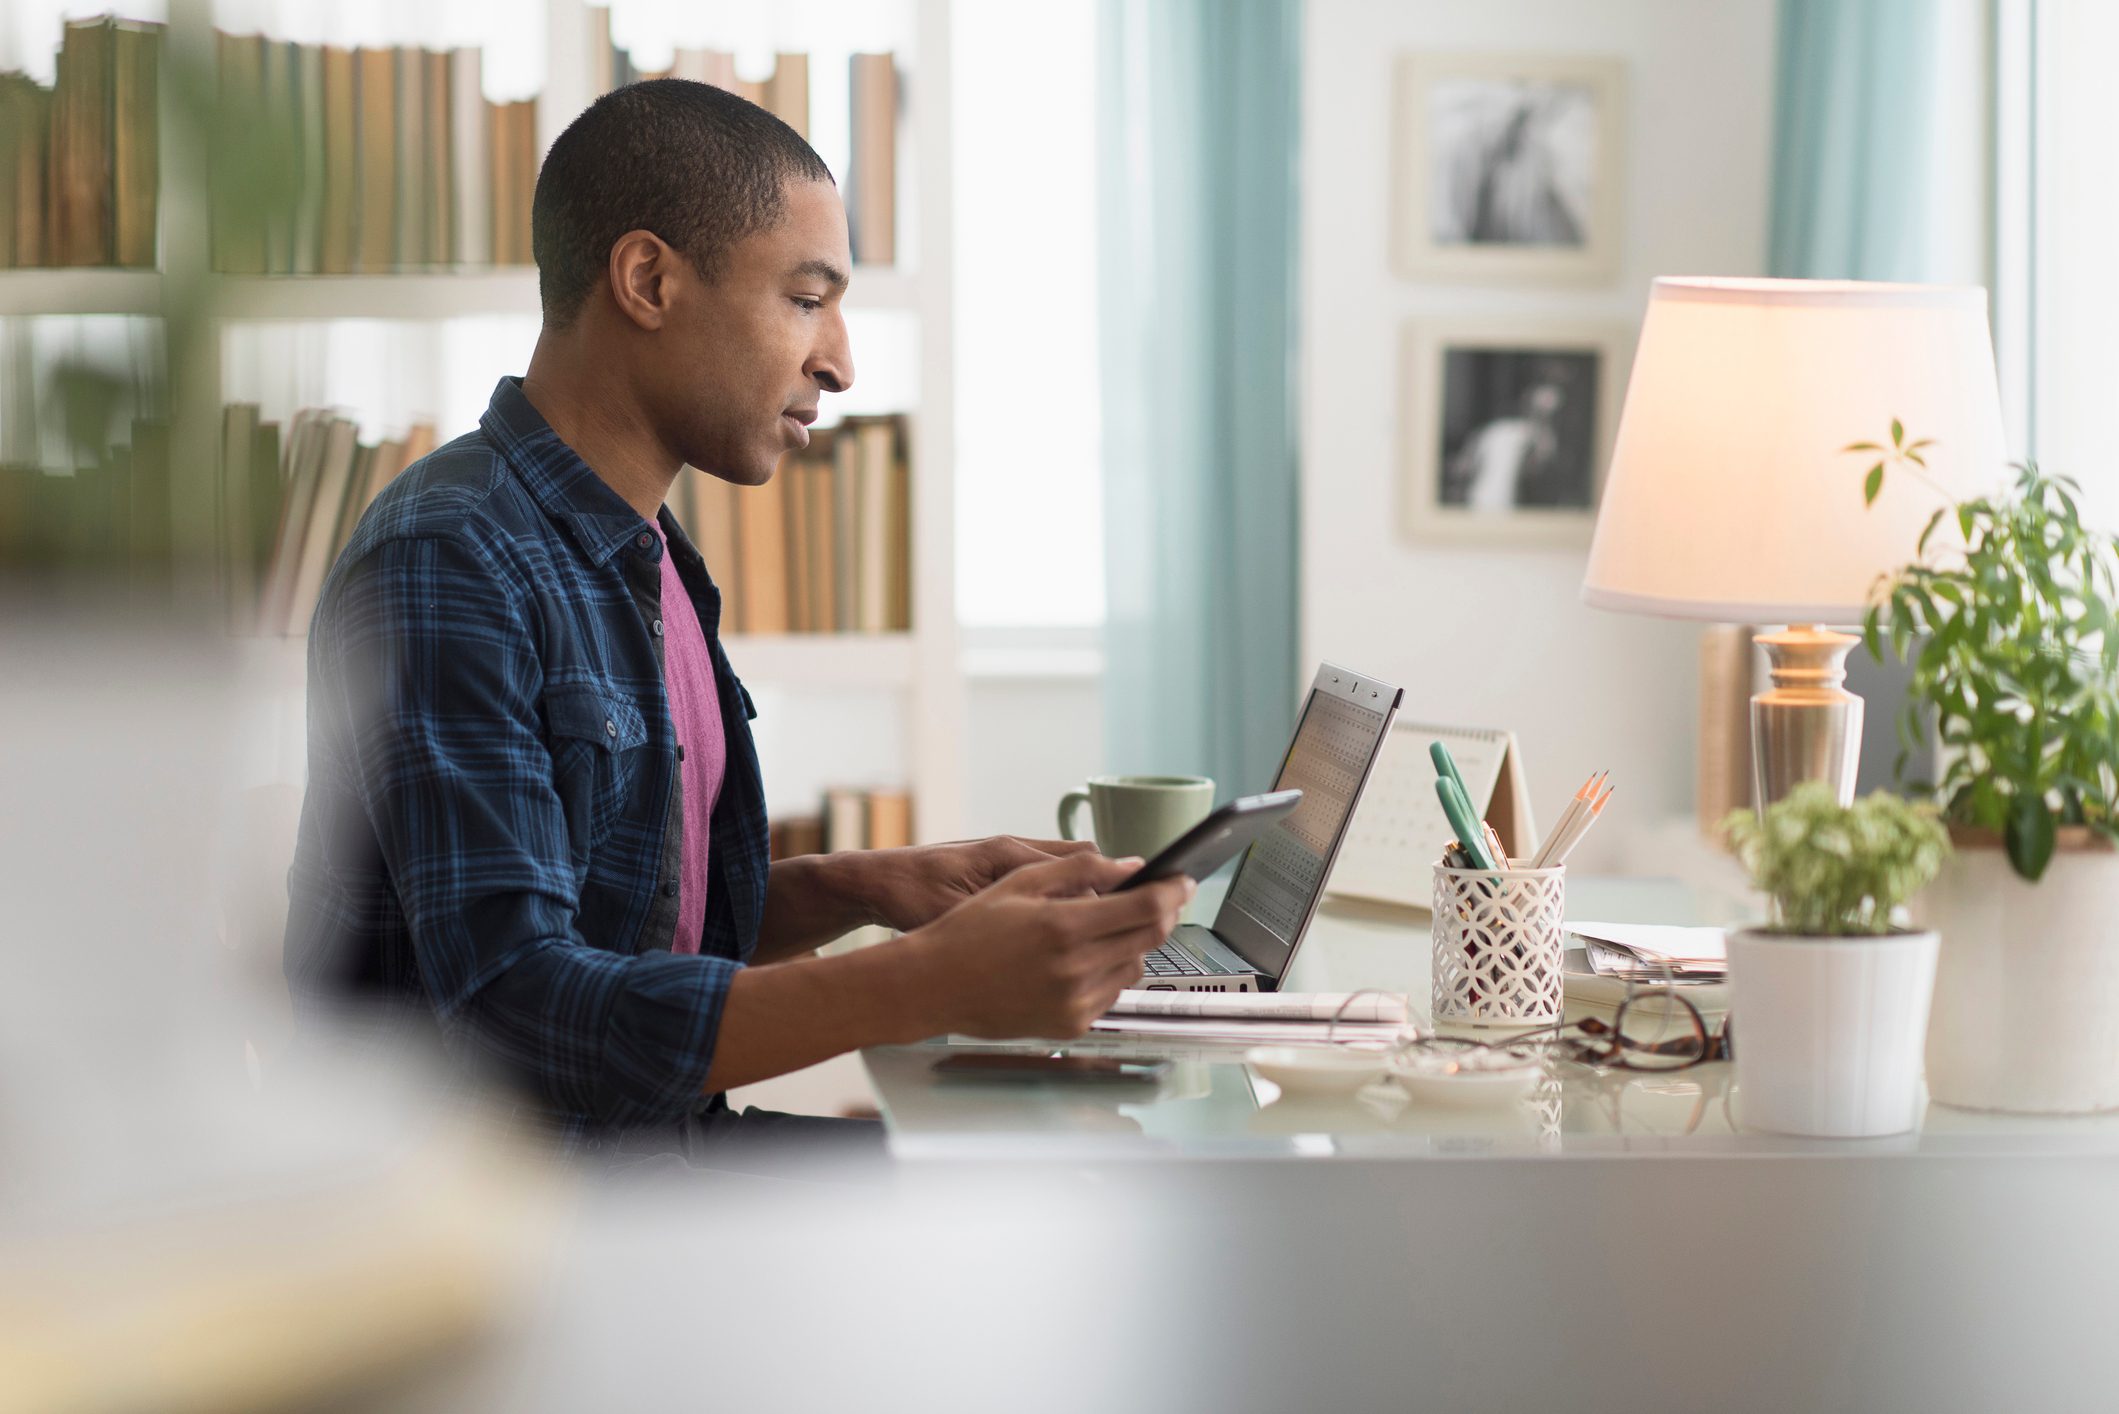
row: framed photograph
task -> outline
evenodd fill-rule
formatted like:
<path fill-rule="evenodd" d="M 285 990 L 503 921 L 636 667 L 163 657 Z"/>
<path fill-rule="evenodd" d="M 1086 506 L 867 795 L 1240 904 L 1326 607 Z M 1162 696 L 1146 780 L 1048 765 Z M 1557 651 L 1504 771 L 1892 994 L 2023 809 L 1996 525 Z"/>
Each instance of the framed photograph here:
<path fill-rule="evenodd" d="M 1634 330 L 1629 327 L 1546 321 L 1419 322 L 1408 325 L 1404 340 L 1402 526 L 1410 539 L 1462 543 L 1586 544 L 1590 538 L 1626 379 Z"/>
<path fill-rule="evenodd" d="M 1618 272 L 1625 139 L 1623 65 L 1618 59 L 1567 56 L 1414 54 L 1400 59 L 1397 77 L 1395 244 L 1400 272 L 1409 278 L 1572 284 L 1608 283 Z"/>

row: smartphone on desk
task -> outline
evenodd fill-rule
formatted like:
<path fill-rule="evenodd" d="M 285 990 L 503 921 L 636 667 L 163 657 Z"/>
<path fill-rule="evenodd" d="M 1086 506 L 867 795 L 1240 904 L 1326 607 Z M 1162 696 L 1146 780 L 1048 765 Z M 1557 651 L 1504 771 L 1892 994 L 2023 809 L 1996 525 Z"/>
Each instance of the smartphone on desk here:
<path fill-rule="evenodd" d="M 1243 851 L 1298 806 L 1304 792 L 1293 789 L 1234 799 L 1217 809 L 1150 860 L 1116 888 L 1113 893 L 1182 874 L 1201 882 Z"/>
<path fill-rule="evenodd" d="M 1100 1083 L 1124 1082 L 1129 1083 L 1159 1080 L 1172 1067 L 1168 1060 L 1090 1055 L 974 1052 L 950 1055 L 936 1062 L 931 1070 L 942 1078 L 978 1078 L 1022 1081 L 1055 1080 Z"/>

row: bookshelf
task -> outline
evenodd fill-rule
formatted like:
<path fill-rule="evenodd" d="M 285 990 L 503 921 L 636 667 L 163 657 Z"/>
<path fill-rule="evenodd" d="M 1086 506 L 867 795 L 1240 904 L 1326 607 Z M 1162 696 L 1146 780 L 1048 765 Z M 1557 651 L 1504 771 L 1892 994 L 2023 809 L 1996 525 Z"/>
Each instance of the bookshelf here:
<path fill-rule="evenodd" d="M 914 832 L 923 841 L 961 834 L 965 697 L 954 590 L 953 387 L 949 106 L 950 0 L 907 0 L 912 29 L 899 49 L 901 96 L 897 181 L 901 260 L 911 251 L 916 267 L 857 265 L 848 309 L 892 312 L 915 326 L 917 404 L 905 409 L 911 446 L 912 630 L 885 634 L 813 633 L 725 638 L 734 669 L 756 690 L 854 694 L 893 694 L 904 726 L 898 776 L 914 797 Z M 168 325 L 172 541 L 180 553 L 210 561 L 219 533 L 216 499 L 223 400 L 251 396 L 243 388 L 223 388 L 221 348 L 229 326 L 267 321 L 391 320 L 424 322 L 499 315 L 538 316 L 535 268 L 503 267 L 350 275 L 236 275 L 212 273 L 206 153 L 164 111 L 161 133 L 160 270 L 46 269 L 0 271 L 0 317 L 105 314 L 162 317 L 178 302 L 196 316 Z M 590 16 L 580 0 L 543 0 L 550 59 L 537 110 L 538 153 L 590 99 L 597 57 L 583 40 Z M 300 732 L 304 642 L 290 638 L 245 640 L 238 659 L 252 686 L 272 699 L 283 732 Z M 164 44 L 168 61 L 208 70 L 216 60 L 211 0 L 170 0 Z M 270 750 L 281 765 L 302 755 L 283 740 Z M 767 780 L 802 763 L 777 761 L 767 752 Z M 467 429 L 440 428 L 443 440 Z"/>

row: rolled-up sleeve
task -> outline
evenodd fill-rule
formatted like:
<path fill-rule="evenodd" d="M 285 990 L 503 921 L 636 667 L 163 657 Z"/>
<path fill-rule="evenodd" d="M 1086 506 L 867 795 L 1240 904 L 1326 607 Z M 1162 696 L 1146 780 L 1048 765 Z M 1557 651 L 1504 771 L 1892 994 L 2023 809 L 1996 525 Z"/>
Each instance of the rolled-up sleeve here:
<path fill-rule="evenodd" d="M 315 622 L 314 682 L 347 730 L 339 749 L 403 910 L 421 980 L 451 1046 L 468 1047 L 535 1081 L 550 1106 L 614 1125 L 669 1123 L 700 1106 L 727 991 L 741 965 L 731 959 L 660 952 L 632 955 L 584 938 L 578 928 L 584 852 L 572 838 L 540 709 L 544 685 L 533 599 L 474 544 L 445 538 L 390 539 L 335 575 Z"/>

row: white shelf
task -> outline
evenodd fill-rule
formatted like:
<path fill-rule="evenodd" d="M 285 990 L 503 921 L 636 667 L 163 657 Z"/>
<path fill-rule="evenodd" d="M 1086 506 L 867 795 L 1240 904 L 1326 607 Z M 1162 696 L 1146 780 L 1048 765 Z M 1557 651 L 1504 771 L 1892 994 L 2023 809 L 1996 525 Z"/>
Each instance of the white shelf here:
<path fill-rule="evenodd" d="M 31 268 L 0 271 L 0 316 L 75 315 L 126 315 L 157 316 L 161 311 L 161 277 L 157 271 L 104 268 Z"/>
<path fill-rule="evenodd" d="M 493 315 L 537 315 L 540 309 L 536 270 L 532 267 L 485 268 L 423 271 L 410 273 L 312 276 L 214 276 L 209 280 L 207 305 L 217 317 L 242 320 L 322 320 L 347 318 L 404 320 Z"/>
<path fill-rule="evenodd" d="M 731 665 L 738 678 L 762 685 L 815 688 L 846 687 L 901 688 L 913 682 L 915 658 L 914 641 L 912 634 L 813 634 L 733 635 L 722 640 Z"/>
<path fill-rule="evenodd" d="M 206 307 L 217 317 L 239 320 L 322 320 L 345 319 L 423 320 L 500 315 L 536 316 L 541 308 L 535 267 L 479 268 L 357 275 L 213 275 L 205 281 Z M 158 271 L 82 268 L 0 270 L 0 315 L 160 315 L 163 309 L 162 276 Z M 917 277 L 893 267 L 858 266 L 846 300 L 850 309 L 919 311 Z"/>
<path fill-rule="evenodd" d="M 1017 647 L 982 646 L 964 649 L 960 658 L 965 678 L 989 681 L 1039 681 L 1058 682 L 1092 680 L 1101 677 L 1106 662 L 1101 647 L 1065 647 L 1031 644 Z"/>

